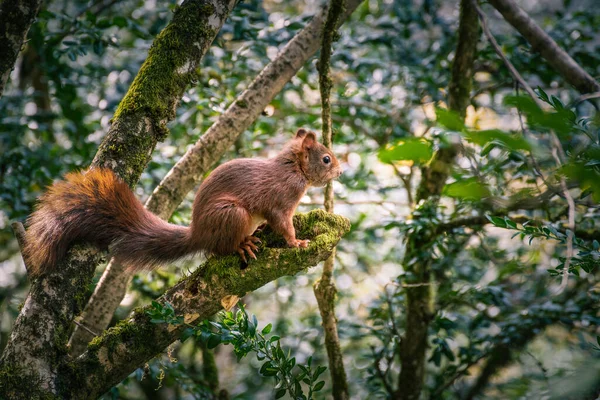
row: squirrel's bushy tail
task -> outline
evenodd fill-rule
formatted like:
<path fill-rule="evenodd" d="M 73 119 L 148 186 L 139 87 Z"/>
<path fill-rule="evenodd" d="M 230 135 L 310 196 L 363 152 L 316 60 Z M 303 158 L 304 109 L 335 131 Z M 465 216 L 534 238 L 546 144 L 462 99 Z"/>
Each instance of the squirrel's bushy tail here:
<path fill-rule="evenodd" d="M 76 243 L 90 243 L 104 250 L 109 249 L 118 262 L 135 269 L 148 269 L 183 257 L 192 252 L 189 228 L 167 223 L 145 209 L 139 200 L 135 197 L 130 188 L 109 169 L 96 168 L 83 173 L 68 173 L 64 180 L 54 183 L 40 199 L 35 211 L 28 220 L 23 255 L 31 275 L 35 276 L 53 269 L 65 255 L 70 246 Z"/>

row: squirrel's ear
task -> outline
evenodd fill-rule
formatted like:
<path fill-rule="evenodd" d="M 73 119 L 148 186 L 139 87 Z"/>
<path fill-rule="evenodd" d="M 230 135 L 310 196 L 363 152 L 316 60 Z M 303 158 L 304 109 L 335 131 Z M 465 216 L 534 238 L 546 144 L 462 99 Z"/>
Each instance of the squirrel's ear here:
<path fill-rule="evenodd" d="M 308 132 L 307 130 L 303 128 L 299 128 L 296 133 L 296 138 L 303 138 Z"/>
<path fill-rule="evenodd" d="M 317 141 L 316 136 L 314 132 L 308 132 L 303 135 L 303 140 L 302 145 L 304 149 L 310 149 L 314 146 Z"/>

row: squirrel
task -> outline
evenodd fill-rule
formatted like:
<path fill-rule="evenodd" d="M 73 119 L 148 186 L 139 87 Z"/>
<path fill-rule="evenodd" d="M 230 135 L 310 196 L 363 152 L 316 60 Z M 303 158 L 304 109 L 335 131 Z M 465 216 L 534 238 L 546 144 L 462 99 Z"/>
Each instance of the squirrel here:
<path fill-rule="evenodd" d="M 329 149 L 317 141 L 315 133 L 301 128 L 275 157 L 268 159 L 235 159 L 220 165 L 201 184 L 193 204 L 192 219 L 189 227 L 170 224 L 148 211 L 135 196 L 128 185 L 107 168 L 96 168 L 67 174 L 64 180 L 54 183 L 40 198 L 35 210 L 28 220 L 23 253 L 31 277 L 35 277 L 53 270 L 73 243 L 89 243 L 103 250 L 108 250 L 117 261 L 132 270 L 151 269 L 196 253 L 223 255 L 238 253 L 246 263 L 246 254 L 255 259 L 259 239 L 252 235 L 258 227 L 266 222 L 276 232 L 282 235 L 290 247 L 307 247 L 309 240 L 297 240 L 292 220 L 294 212 L 309 186 L 322 186 L 341 175 L 342 169 L 337 159 Z"/>

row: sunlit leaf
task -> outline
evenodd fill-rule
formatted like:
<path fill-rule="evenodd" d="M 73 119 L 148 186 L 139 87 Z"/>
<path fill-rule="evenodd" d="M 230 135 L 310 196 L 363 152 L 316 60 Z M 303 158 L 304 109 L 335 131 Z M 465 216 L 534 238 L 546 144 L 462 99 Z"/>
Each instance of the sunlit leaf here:
<path fill-rule="evenodd" d="M 453 111 L 446 109 L 440 108 L 436 108 L 436 118 L 437 123 L 449 130 L 456 131 L 464 131 L 465 127 L 463 118 L 457 113 Z"/>
<path fill-rule="evenodd" d="M 389 148 L 384 149 L 379 152 L 379 159 L 385 163 L 391 163 L 395 161 L 405 160 L 414 162 L 417 164 L 421 164 L 426 162 L 431 159 L 433 152 L 432 143 L 424 139 L 418 138 L 407 138 L 399 141 L 396 144 Z"/>
<path fill-rule="evenodd" d="M 467 200 L 479 200 L 485 197 L 489 196 L 490 192 L 486 185 L 478 181 L 479 180 L 475 177 L 470 178 L 458 181 L 445 186 L 443 194 L 449 197 L 460 198 Z"/>
<path fill-rule="evenodd" d="M 530 150 L 531 146 L 523 136 L 519 134 L 509 134 L 497 129 L 492 130 L 474 131 L 467 131 L 464 136 L 469 142 L 484 146 L 489 143 L 493 142 L 502 144 L 505 147 L 512 151 L 521 150 Z"/>

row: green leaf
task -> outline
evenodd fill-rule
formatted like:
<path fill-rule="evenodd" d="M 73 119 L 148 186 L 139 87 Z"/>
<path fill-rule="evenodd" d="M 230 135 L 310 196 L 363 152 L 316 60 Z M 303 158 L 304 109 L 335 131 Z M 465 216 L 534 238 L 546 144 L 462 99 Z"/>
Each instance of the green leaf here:
<path fill-rule="evenodd" d="M 465 127 L 463 118 L 457 113 L 448 109 L 436 108 L 436 115 L 437 123 L 441 125 L 449 130 L 454 131 L 464 131 Z"/>
<path fill-rule="evenodd" d="M 320 381 L 315 384 L 313 391 L 317 392 L 321 390 L 324 386 L 325 385 L 325 381 Z"/>
<path fill-rule="evenodd" d="M 486 218 L 494 225 L 498 227 L 505 228 L 507 228 L 507 224 L 505 219 L 503 218 L 492 216 L 486 215 Z"/>
<path fill-rule="evenodd" d="M 262 330 L 262 334 L 266 334 L 270 333 L 270 332 L 272 328 L 272 324 L 270 322 L 269 324 L 265 326 Z"/>
<path fill-rule="evenodd" d="M 278 369 L 273 366 L 271 361 L 266 361 L 262 366 L 260 370 L 260 373 L 264 376 L 276 376 L 278 372 Z"/>
<path fill-rule="evenodd" d="M 584 191 L 590 191 L 593 199 L 596 202 L 600 202 L 600 172 L 596 171 L 593 167 L 587 167 L 582 163 L 570 163 L 563 165 L 561 172 L 565 174 L 569 178 L 574 181 L 579 183 L 580 188 Z"/>
<path fill-rule="evenodd" d="M 445 186 L 443 194 L 449 197 L 460 198 L 467 200 L 479 200 L 490 195 L 489 189 L 484 184 L 480 183 L 476 177 L 472 177 L 470 178 L 458 181 Z"/>
<path fill-rule="evenodd" d="M 317 369 L 313 375 L 313 380 L 319 379 L 318 378 L 324 371 L 326 371 L 327 367 L 323 366 L 318 366 Z"/>
<path fill-rule="evenodd" d="M 286 389 L 284 388 L 280 388 L 280 389 L 276 391 L 275 395 L 275 399 L 278 399 L 282 397 L 286 394 Z"/>
<path fill-rule="evenodd" d="M 394 145 L 392 147 L 380 150 L 379 154 L 379 158 L 382 162 L 390 164 L 395 161 L 404 160 L 412 161 L 418 164 L 424 163 L 430 160 L 433 154 L 433 150 L 431 142 L 421 138 L 406 138 L 400 140 Z"/>
<path fill-rule="evenodd" d="M 531 151 L 531 146 L 523 136 L 519 134 L 512 134 L 512 135 L 497 129 L 491 129 L 493 130 L 473 131 L 467 131 L 464 135 L 466 140 L 470 142 L 481 146 L 485 146 L 492 143 L 506 148 L 512 151 L 523 150 Z"/>
<path fill-rule="evenodd" d="M 113 18 L 113 24 L 117 26 L 122 28 L 127 26 L 127 20 L 125 17 L 121 16 L 117 16 Z"/>
<path fill-rule="evenodd" d="M 216 334 L 211 334 L 208 339 L 206 346 L 210 349 L 216 348 L 221 342 L 221 336 Z"/>

